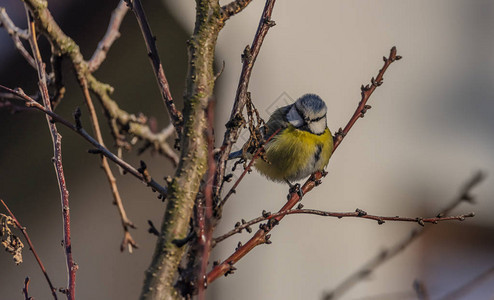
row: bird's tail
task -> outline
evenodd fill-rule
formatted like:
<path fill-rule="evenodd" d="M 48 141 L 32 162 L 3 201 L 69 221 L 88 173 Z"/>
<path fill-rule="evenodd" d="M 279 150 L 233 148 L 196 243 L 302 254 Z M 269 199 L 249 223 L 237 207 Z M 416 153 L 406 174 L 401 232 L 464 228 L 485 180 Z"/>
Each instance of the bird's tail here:
<path fill-rule="evenodd" d="M 230 153 L 228 158 L 229 160 L 234 159 L 241 158 L 242 156 L 242 154 L 243 150 L 237 150 L 239 151 L 232 152 Z"/>

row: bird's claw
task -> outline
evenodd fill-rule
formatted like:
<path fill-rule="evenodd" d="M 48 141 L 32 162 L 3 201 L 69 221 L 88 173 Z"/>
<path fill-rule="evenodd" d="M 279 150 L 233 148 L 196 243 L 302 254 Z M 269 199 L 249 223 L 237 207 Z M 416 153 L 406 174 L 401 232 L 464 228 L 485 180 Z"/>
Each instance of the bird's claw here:
<path fill-rule="evenodd" d="M 297 183 L 292 185 L 291 184 L 289 192 L 290 194 L 297 193 L 300 199 L 302 199 L 303 195 L 303 192 L 299 183 Z"/>

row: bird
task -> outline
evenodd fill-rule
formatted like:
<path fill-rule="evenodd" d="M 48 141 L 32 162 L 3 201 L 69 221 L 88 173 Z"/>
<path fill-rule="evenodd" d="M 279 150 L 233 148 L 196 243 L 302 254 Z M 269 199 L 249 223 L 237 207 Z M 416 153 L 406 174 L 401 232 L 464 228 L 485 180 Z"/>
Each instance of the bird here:
<path fill-rule="evenodd" d="M 334 148 L 332 133 L 327 126 L 327 107 L 325 103 L 318 95 L 310 93 L 302 96 L 293 103 L 279 108 L 274 111 L 265 125 L 263 137 L 265 141 L 272 137 L 264 146 L 265 155 L 254 162 L 254 166 L 256 170 L 270 180 L 277 182 L 287 182 L 291 191 L 295 189 L 301 195 L 300 185 L 291 183 L 305 178 L 317 171 L 322 171 L 328 163 Z M 247 159 L 252 159 L 252 151 L 239 150 L 230 154 L 230 159 L 246 156 Z"/>

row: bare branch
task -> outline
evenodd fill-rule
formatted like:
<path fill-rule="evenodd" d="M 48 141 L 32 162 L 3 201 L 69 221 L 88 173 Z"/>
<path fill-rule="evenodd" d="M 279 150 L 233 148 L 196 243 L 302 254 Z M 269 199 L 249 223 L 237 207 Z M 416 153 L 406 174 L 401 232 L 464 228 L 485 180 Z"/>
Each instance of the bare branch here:
<path fill-rule="evenodd" d="M 245 244 L 238 248 L 233 254 L 220 264 L 216 265 L 208 275 L 208 283 L 212 282 L 220 276 L 230 272 L 234 264 L 257 246 L 269 242 L 269 233 L 274 226 L 285 216 L 281 215 L 276 217 L 270 222 L 257 231 L 255 235 Z M 326 172 L 315 172 L 305 183 L 301 189 L 303 195 L 305 195 L 321 182 L 322 177 L 326 175 Z M 292 192 L 289 196 L 288 202 L 279 210 L 280 213 L 290 210 L 300 201 L 300 195 L 296 192 Z M 391 50 L 389 58 L 386 58 L 384 67 L 379 71 L 378 82 L 381 82 L 384 73 L 390 64 L 399 58 L 396 55 L 396 49 L 394 46 Z M 362 107 L 362 100 L 361 103 L 345 128 L 347 129 L 346 134 L 349 131 L 358 118 L 358 117 L 354 120 L 355 115 L 359 116 L 363 113 L 362 109 L 367 109 L 364 103 Z M 376 86 L 381 85 L 381 83 L 377 84 L 377 81 L 372 80 L 373 83 L 372 88 L 365 89 L 369 91 L 365 101 L 369 98 Z M 228 148 L 228 144 L 224 144 L 224 148 Z M 233 138 L 235 133 L 231 132 Z M 228 136 L 225 133 L 225 138 Z"/>
<path fill-rule="evenodd" d="M 168 110 L 171 122 L 174 124 L 178 137 L 181 135 L 183 119 L 181 112 L 176 109 L 169 87 L 169 85 L 165 75 L 164 70 L 159 57 L 156 45 L 156 38 L 152 33 L 143 8 L 141 4 L 140 0 L 125 0 L 136 17 L 142 32 L 146 45 L 150 61 L 157 80 L 164 103 Z"/>
<path fill-rule="evenodd" d="M 83 129 L 79 119 L 80 117 L 80 110 L 76 111 L 75 118 L 76 116 L 76 125 L 72 124 L 59 115 L 46 109 L 26 94 L 21 90 L 13 90 L 4 86 L 0 85 L 0 89 L 18 96 L 18 98 L 25 101 L 27 107 L 34 108 L 43 112 L 49 116 L 54 120 L 62 124 L 68 128 L 82 136 L 86 140 L 96 148 L 96 150 L 92 150 L 91 153 L 101 154 L 107 157 L 127 172 L 131 174 L 156 191 L 160 193 L 165 198 L 167 194 L 167 189 L 156 182 L 154 179 L 146 177 L 135 168 L 111 152 L 105 147 L 99 143 Z"/>
<path fill-rule="evenodd" d="M 216 170 L 216 162 L 214 158 L 214 135 L 213 131 L 214 125 L 214 101 L 210 100 L 208 104 L 207 116 L 208 120 L 207 136 L 208 150 L 208 167 L 206 183 L 204 190 L 204 207 L 201 207 L 202 201 L 198 200 L 196 207 L 198 214 L 198 223 L 199 231 L 198 235 L 199 253 L 202 256 L 200 260 L 198 276 L 198 300 L 206 300 L 206 294 L 207 280 L 206 282 L 207 268 L 211 251 L 213 227 L 213 190 L 214 178 Z"/>
<path fill-rule="evenodd" d="M 119 29 L 123 19 L 128 11 L 128 8 L 124 0 L 120 0 L 120 2 L 112 13 L 110 21 L 106 32 L 103 38 L 99 43 L 96 50 L 91 58 L 88 62 L 88 71 L 92 73 L 97 70 L 103 61 L 104 61 L 109 50 L 115 40 L 120 37 Z"/>
<path fill-rule="evenodd" d="M 355 212 L 333 212 L 311 209 L 290 209 L 292 210 L 283 211 L 272 214 L 268 212 L 263 212 L 263 215 L 247 222 L 237 223 L 234 229 L 225 234 L 214 239 L 216 244 L 237 233 L 241 233 L 243 229 L 248 228 L 257 223 L 268 220 L 274 220 L 278 217 L 281 216 L 297 214 L 305 214 L 329 217 L 335 217 L 339 219 L 344 218 L 351 217 L 371 220 L 375 221 L 380 225 L 385 223 L 385 221 L 414 222 L 422 226 L 426 223 L 437 224 L 438 222 L 455 220 L 459 221 L 463 221 L 467 218 L 475 217 L 475 213 L 470 213 L 456 216 L 436 217 L 430 217 L 426 218 L 422 217 L 411 218 L 413 217 L 385 216 L 370 215 L 360 209 L 356 209 Z"/>
<path fill-rule="evenodd" d="M 206 130 L 208 126 L 207 119 L 207 108 L 214 91 L 214 75 L 213 65 L 216 42 L 220 31 L 223 27 L 218 0 L 204 1 L 196 1 L 196 25 L 187 45 L 189 57 L 188 68 L 184 98 L 184 123 L 180 146 L 181 152 L 179 164 L 174 176 L 169 181 L 169 195 L 164 214 L 160 233 L 150 266 L 147 270 L 140 299 L 172 299 L 181 296 L 175 284 L 177 280 L 177 270 L 184 258 L 189 247 L 185 247 L 182 241 L 186 241 L 190 231 L 190 222 L 200 187 L 208 166 L 208 147 Z"/>
<path fill-rule="evenodd" d="M 58 132 L 56 125 L 52 122 L 50 117 L 46 115 L 47 123 L 51 133 L 54 151 L 54 156 L 53 161 L 57 177 L 61 198 L 62 213 L 63 219 L 64 243 L 68 275 L 68 285 L 66 291 L 67 296 L 69 300 L 75 300 L 75 277 L 78 266 L 73 260 L 71 244 L 70 208 L 69 203 L 69 193 L 66 186 L 66 182 L 62 163 L 61 142 L 61 136 Z M 52 111 L 51 107 L 51 103 L 48 91 L 45 67 L 40 54 L 37 42 L 36 29 L 32 16 L 26 7 L 26 11 L 29 22 L 29 41 L 37 67 L 39 88 L 44 105 L 44 108 L 48 111 Z"/>
<path fill-rule="evenodd" d="M 323 299 L 328 300 L 338 299 L 351 288 L 369 275 L 373 271 L 386 262 L 400 253 L 419 237 L 427 231 L 429 227 L 424 227 L 422 228 L 413 230 L 405 239 L 399 242 L 394 246 L 382 251 L 368 262 L 360 269 L 355 272 L 345 279 L 330 292 L 326 293 Z M 477 172 L 464 186 L 457 197 L 446 206 L 436 217 L 441 217 L 448 214 L 461 203 L 465 202 L 472 203 L 473 199 L 471 195 L 471 190 L 483 180 L 486 176 L 481 172 Z"/>
<path fill-rule="evenodd" d="M 22 291 L 24 295 L 25 300 L 34 300 L 34 298 L 30 297 L 29 294 L 29 285 L 30 281 L 29 277 L 26 277 L 24 283 L 24 287 Z"/>
<path fill-rule="evenodd" d="M 138 248 L 137 244 L 130 234 L 129 228 L 135 228 L 134 224 L 128 219 L 116 182 L 116 180 L 109 166 L 107 158 L 103 155 L 101 155 L 101 164 L 104 171 L 109 182 L 114 200 L 114 204 L 117 206 L 121 220 L 122 225 L 124 232 L 124 237 L 121 244 L 120 249 L 123 252 L 126 247 L 131 254 L 133 248 Z M 81 77 L 80 82 L 82 87 L 85 101 L 89 111 L 92 127 L 98 143 L 104 146 L 104 143 L 99 124 L 98 118 L 85 79 Z"/>
<path fill-rule="evenodd" d="M 15 26 L 13 22 L 7 14 L 4 7 L 0 7 L 0 26 L 2 26 L 6 29 L 8 34 L 10 35 L 14 42 L 14 45 L 32 67 L 36 69 L 36 64 L 33 58 L 25 48 L 21 41 L 21 38 L 27 40 L 29 35 L 27 30 L 23 30 Z"/>
<path fill-rule="evenodd" d="M 35 17 L 35 21 L 38 29 L 43 33 L 53 46 L 52 50 L 54 55 L 67 57 L 71 62 L 74 69 L 77 74 L 78 78 L 82 77 L 86 78 L 90 91 L 96 94 L 101 103 L 110 124 L 110 128 L 118 147 L 123 147 L 130 148 L 129 144 L 124 142 L 124 138 L 120 132 L 128 133 L 154 145 L 160 152 L 171 158 L 175 165 L 177 161 L 176 154 L 170 154 L 174 151 L 167 145 L 165 140 L 152 132 L 147 124 L 140 122 L 137 117 L 121 109 L 115 101 L 110 96 L 114 89 L 109 85 L 98 81 L 88 70 L 88 64 L 84 59 L 77 44 L 69 37 L 64 33 L 55 21 L 47 7 L 47 2 L 44 0 L 25 0 L 26 4 L 32 12 Z"/>
<path fill-rule="evenodd" d="M 370 97 L 377 87 L 381 86 L 383 82 L 383 77 L 385 72 L 390 65 L 395 61 L 402 58 L 396 54 L 396 47 L 392 47 L 388 58 L 383 57 L 384 62 L 384 66 L 380 69 L 376 78 L 372 77 L 371 84 L 361 86 L 361 92 L 362 98 L 356 110 L 344 129 L 339 129 L 336 133 L 334 139 L 334 151 L 338 146 L 359 118 L 364 118 L 365 113 L 372 107 L 366 104 Z"/>
<path fill-rule="evenodd" d="M 56 289 L 53 285 L 45 268 L 40 258 L 37 253 L 35 248 L 31 241 L 27 232 L 26 228 L 22 226 L 15 216 L 2 199 L 0 199 L 0 201 L 7 211 L 14 222 L 17 228 L 21 231 L 27 242 L 33 255 L 35 258 L 49 286 L 51 294 L 55 300 L 57 299 Z M 29 282 L 25 283 L 25 288 L 26 292 L 25 293 L 27 299 L 27 293 L 28 283 Z"/>
<path fill-rule="evenodd" d="M 268 31 L 274 24 L 271 17 L 275 2 L 275 0 L 267 0 L 253 41 L 251 47 L 247 46 L 244 52 L 243 59 L 243 65 L 231 114 L 230 120 L 234 120 L 241 116 L 248 99 L 247 91 L 253 67 L 265 37 Z M 222 182 L 225 176 L 226 164 L 233 145 L 237 140 L 240 132 L 241 126 L 230 124 L 232 126 L 227 126 L 222 145 L 218 160 L 218 171 L 215 180 L 215 189 L 214 193 L 215 197 L 220 197 Z M 247 1 L 235 1 L 227 5 L 235 5 L 237 2 L 242 3 Z"/>
<path fill-rule="evenodd" d="M 479 284 L 483 282 L 490 277 L 494 275 L 494 267 L 490 267 L 490 268 L 480 274 L 463 285 L 454 290 L 446 295 L 440 300 L 450 300 L 463 299 L 465 295 Z"/>

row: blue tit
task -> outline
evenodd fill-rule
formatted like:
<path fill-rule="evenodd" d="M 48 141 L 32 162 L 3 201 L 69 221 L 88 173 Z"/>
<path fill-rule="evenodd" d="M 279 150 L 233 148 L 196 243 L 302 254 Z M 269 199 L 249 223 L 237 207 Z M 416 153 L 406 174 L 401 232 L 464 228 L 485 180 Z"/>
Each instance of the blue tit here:
<path fill-rule="evenodd" d="M 277 109 L 270 117 L 267 123 L 264 138 L 266 140 L 279 129 L 278 133 L 273 137 L 264 146 L 266 160 L 260 158 L 255 161 L 254 166 L 260 173 L 271 180 L 280 182 L 285 181 L 293 188 L 292 182 L 297 181 L 307 177 L 317 171 L 322 171 L 328 163 L 333 150 L 333 137 L 327 126 L 327 121 L 326 117 L 327 109 L 326 105 L 320 97 L 314 94 L 305 94 L 294 103 Z M 234 158 L 242 155 L 242 151 L 238 151 L 229 156 Z"/>

